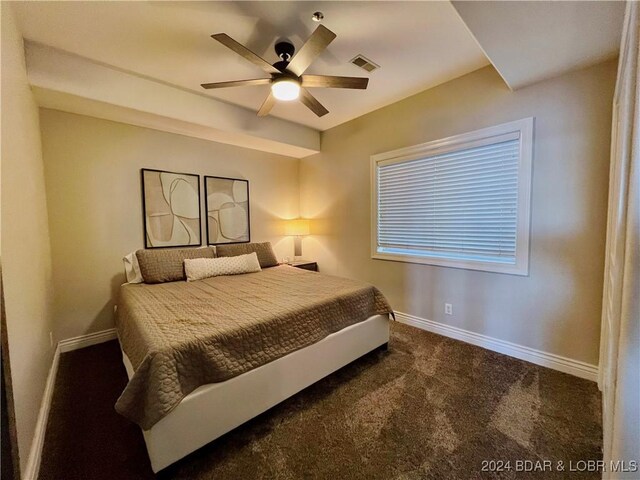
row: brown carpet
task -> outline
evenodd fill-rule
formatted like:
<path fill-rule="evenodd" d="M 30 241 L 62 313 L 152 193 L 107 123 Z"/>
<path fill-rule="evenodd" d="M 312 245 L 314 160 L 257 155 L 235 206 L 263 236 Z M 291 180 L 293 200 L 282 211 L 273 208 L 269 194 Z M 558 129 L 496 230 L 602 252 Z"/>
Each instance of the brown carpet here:
<path fill-rule="evenodd" d="M 371 353 L 194 453 L 157 475 L 162 479 L 386 479 L 567 478 L 569 472 L 517 473 L 513 470 L 500 473 L 481 472 L 483 460 L 510 460 L 514 468 L 516 460 L 578 461 L 601 458 L 600 396 L 596 384 L 394 322 L 389 350 Z M 39 479 L 153 479 L 140 429 L 117 414 L 113 406 L 127 379 L 116 341 L 62 354 L 46 437 Z"/>

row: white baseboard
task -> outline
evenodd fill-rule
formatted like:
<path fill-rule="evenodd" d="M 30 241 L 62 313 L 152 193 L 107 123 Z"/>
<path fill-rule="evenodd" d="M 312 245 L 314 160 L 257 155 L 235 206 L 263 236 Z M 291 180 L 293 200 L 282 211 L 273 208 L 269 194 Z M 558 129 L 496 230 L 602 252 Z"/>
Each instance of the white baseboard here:
<path fill-rule="evenodd" d="M 598 367 L 591 364 L 509 342 L 448 325 L 400 312 L 395 312 L 396 318 L 399 322 L 414 326 L 418 328 L 468 343 L 513 357 L 592 381 L 597 381 Z"/>
<path fill-rule="evenodd" d="M 117 338 L 116 330 L 114 328 L 90 334 L 80 336 L 60 341 L 55 350 L 50 370 L 47 379 L 33 437 L 26 468 L 22 476 L 22 480 L 36 480 L 38 477 L 47 424 L 54 390 L 55 382 L 59 364 L 60 354 L 63 353 L 101 343 Z"/>
<path fill-rule="evenodd" d="M 79 336 L 59 341 L 60 353 L 63 353 L 79 349 L 112 340 L 117 338 L 117 336 L 115 328 L 105 330 L 89 334 Z"/>
<path fill-rule="evenodd" d="M 57 344 L 54 354 L 52 362 L 47 379 L 37 419 L 26 468 L 22 475 L 22 480 L 36 480 L 38 476 L 47 423 L 53 394 L 56 376 L 58 368 L 60 351 L 60 346 Z"/>

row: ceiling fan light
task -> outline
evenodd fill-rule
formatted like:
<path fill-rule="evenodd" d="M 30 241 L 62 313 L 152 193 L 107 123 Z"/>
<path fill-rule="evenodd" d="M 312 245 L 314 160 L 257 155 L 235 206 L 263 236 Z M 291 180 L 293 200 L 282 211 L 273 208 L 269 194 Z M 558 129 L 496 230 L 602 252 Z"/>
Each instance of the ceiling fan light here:
<path fill-rule="evenodd" d="M 272 83 L 271 88 L 274 97 L 279 100 L 284 101 L 290 101 L 294 100 L 298 98 L 300 93 L 300 84 L 294 80 L 290 79 L 282 79 L 284 80 L 279 80 Z"/>

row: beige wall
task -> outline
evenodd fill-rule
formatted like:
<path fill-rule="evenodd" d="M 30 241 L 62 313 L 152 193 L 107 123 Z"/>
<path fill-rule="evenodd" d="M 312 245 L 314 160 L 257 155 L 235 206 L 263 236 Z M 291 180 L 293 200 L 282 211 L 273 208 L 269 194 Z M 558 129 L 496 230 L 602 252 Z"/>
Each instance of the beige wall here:
<path fill-rule="evenodd" d="M 251 241 L 272 241 L 279 257 L 293 254 L 293 240 L 282 236 L 282 219 L 296 217 L 299 209 L 298 174 L 298 161 L 294 159 L 113 122 L 51 110 L 42 109 L 40 117 L 49 213 L 55 294 L 56 339 L 59 340 L 112 327 L 113 298 L 124 279 L 121 257 L 144 246 L 141 199 L 140 169 L 144 167 L 189 173 L 244 178 L 250 180 Z M 203 219 L 203 243 L 206 238 Z M 204 192 L 201 197 L 204 206 Z"/>
<path fill-rule="evenodd" d="M 21 468 L 24 474 L 41 400 L 53 354 L 48 332 L 52 329 L 52 296 L 51 265 L 44 178 L 37 107 L 27 82 L 22 37 L 18 31 L 9 4 L 3 4 L 1 30 L 1 100 L 2 104 L 1 133 L 1 159 L 2 177 L 1 200 L 2 213 L 1 222 L 1 247 L 2 269 L 13 388 Z"/>
<path fill-rule="evenodd" d="M 322 139 L 322 153 L 300 161 L 301 215 L 316 219 L 313 226 L 315 234 L 304 240 L 305 255 L 318 260 L 320 270 L 370 281 L 382 289 L 396 310 L 504 340 L 594 364 L 598 361 L 612 100 L 616 69 L 616 61 L 611 61 L 512 92 L 491 67 L 484 68 L 324 132 Z M 370 259 L 370 155 L 474 130 L 530 116 L 535 116 L 531 236 L 530 276 L 524 277 Z M 444 302 L 453 304 L 454 316 L 444 316 Z"/>

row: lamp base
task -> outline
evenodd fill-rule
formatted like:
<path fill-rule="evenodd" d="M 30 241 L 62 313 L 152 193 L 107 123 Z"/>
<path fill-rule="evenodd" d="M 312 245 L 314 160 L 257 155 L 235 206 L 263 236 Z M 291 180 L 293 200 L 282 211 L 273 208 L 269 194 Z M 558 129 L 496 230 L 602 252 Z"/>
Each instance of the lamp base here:
<path fill-rule="evenodd" d="M 297 235 L 294 239 L 294 258 L 297 257 L 301 257 L 302 255 L 302 237 Z"/>

